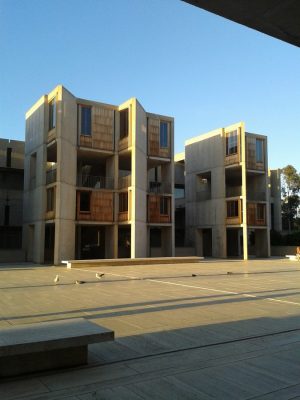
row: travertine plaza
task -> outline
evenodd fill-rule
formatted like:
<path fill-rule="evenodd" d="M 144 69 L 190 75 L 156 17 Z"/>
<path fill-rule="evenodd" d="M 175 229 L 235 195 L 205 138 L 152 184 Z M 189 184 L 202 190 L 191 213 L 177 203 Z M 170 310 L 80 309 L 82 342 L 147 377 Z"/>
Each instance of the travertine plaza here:
<path fill-rule="evenodd" d="M 51 400 L 150 399 L 187 399 L 254 400 L 295 399 L 300 396 L 299 335 L 300 311 L 299 284 L 300 272 L 299 263 L 271 258 L 264 260 L 205 260 L 195 264 L 145 266 L 128 266 L 74 269 L 69 270 L 64 267 L 50 267 L 33 264 L 16 264 L 0 268 L 1 280 L 0 328 L 62 320 L 72 321 L 76 318 L 81 317 L 115 332 L 115 341 L 89 345 L 89 364 L 84 367 L 46 372 L 0 381 L 0 400 Z M 101 282 L 95 278 L 95 271 L 106 273 Z M 57 273 L 60 277 L 59 284 L 54 284 L 53 279 Z M 75 280 L 86 281 L 81 285 L 74 284 Z"/>

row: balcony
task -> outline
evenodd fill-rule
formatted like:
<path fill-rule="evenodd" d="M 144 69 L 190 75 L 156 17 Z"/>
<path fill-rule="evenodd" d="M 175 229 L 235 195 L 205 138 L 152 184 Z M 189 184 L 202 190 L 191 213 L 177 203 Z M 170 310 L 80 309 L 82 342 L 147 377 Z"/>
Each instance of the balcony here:
<path fill-rule="evenodd" d="M 247 193 L 247 200 L 255 202 L 264 201 L 266 201 L 266 192 L 249 192 L 251 193 Z"/>
<path fill-rule="evenodd" d="M 112 177 L 96 176 L 83 174 L 79 174 L 77 177 L 77 186 L 80 187 L 84 187 L 96 189 L 108 189 L 112 190 L 114 187 L 114 178 Z"/>
<path fill-rule="evenodd" d="M 52 168 L 47 169 L 46 174 L 46 185 L 48 185 L 52 183 L 56 182 L 57 176 L 57 171 L 56 166 L 54 167 L 50 167 Z"/>
<path fill-rule="evenodd" d="M 234 197 L 240 197 L 242 194 L 242 187 L 240 186 L 227 186 L 226 189 L 226 196 L 227 198 Z"/>
<path fill-rule="evenodd" d="M 125 189 L 129 187 L 130 185 L 131 187 L 131 175 L 126 175 L 128 176 L 119 177 L 118 184 L 118 188 L 121 189 Z"/>
<path fill-rule="evenodd" d="M 171 223 L 171 197 L 156 195 L 149 195 L 148 198 L 148 222 L 151 223 Z"/>
<path fill-rule="evenodd" d="M 171 194 L 172 192 L 172 186 L 170 182 L 162 182 L 150 181 L 148 187 L 148 189 L 149 193 L 164 194 Z"/>

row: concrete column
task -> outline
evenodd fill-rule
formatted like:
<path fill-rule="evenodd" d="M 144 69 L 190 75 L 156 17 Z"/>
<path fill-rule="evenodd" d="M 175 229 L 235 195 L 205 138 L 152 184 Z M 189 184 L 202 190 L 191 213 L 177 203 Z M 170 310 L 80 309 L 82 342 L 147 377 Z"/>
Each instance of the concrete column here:
<path fill-rule="evenodd" d="M 243 219 L 242 223 L 243 235 L 244 240 L 243 241 L 243 259 L 246 260 L 248 259 L 248 241 L 247 218 L 247 197 L 246 176 L 247 172 L 246 161 L 246 138 L 244 125 L 242 122 L 240 132 L 241 138 L 240 136 L 241 146 L 241 156 L 242 178 L 242 207 Z"/>

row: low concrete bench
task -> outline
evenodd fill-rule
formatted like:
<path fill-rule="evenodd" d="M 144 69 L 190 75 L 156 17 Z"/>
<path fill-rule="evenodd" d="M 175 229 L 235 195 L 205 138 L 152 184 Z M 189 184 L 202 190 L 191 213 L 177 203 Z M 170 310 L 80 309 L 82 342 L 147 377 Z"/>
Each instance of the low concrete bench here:
<path fill-rule="evenodd" d="M 35 323 L 5 328 L 0 329 L 0 377 L 14 376 L 26 373 L 52 369 L 82 365 L 87 363 L 88 344 L 114 340 L 114 332 L 91 322 L 83 318 L 72 319 L 48 322 Z"/>
<path fill-rule="evenodd" d="M 90 267 L 113 266 L 121 266 L 144 265 L 149 265 L 168 264 L 172 265 L 176 264 L 199 263 L 204 257 L 190 256 L 187 257 L 162 257 L 140 258 L 131 258 L 109 259 L 96 259 L 78 260 L 74 260 L 62 261 L 63 264 L 67 264 L 67 268 L 83 268 Z"/>

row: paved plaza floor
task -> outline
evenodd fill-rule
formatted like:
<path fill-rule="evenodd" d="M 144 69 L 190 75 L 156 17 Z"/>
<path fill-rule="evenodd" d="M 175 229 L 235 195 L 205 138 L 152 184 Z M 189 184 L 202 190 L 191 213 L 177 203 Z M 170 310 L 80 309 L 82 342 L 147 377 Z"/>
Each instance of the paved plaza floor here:
<path fill-rule="evenodd" d="M 115 331 L 116 341 L 89 345 L 89 364 L 85 367 L 41 373 L 2 381 L 0 385 L 0 399 L 58 400 L 143 399 L 250 399 L 261 400 L 282 399 L 300 399 L 300 263 L 281 259 L 238 261 L 204 260 L 195 264 L 140 266 L 118 266 L 69 270 L 65 267 L 38 266 L 33 264 L 0 265 L 0 327 L 44 321 L 82 317 Z M 101 281 L 95 277 L 97 271 L 105 274 Z M 59 282 L 54 284 L 55 275 L 59 274 Z M 75 284 L 76 279 L 86 283 Z"/>

